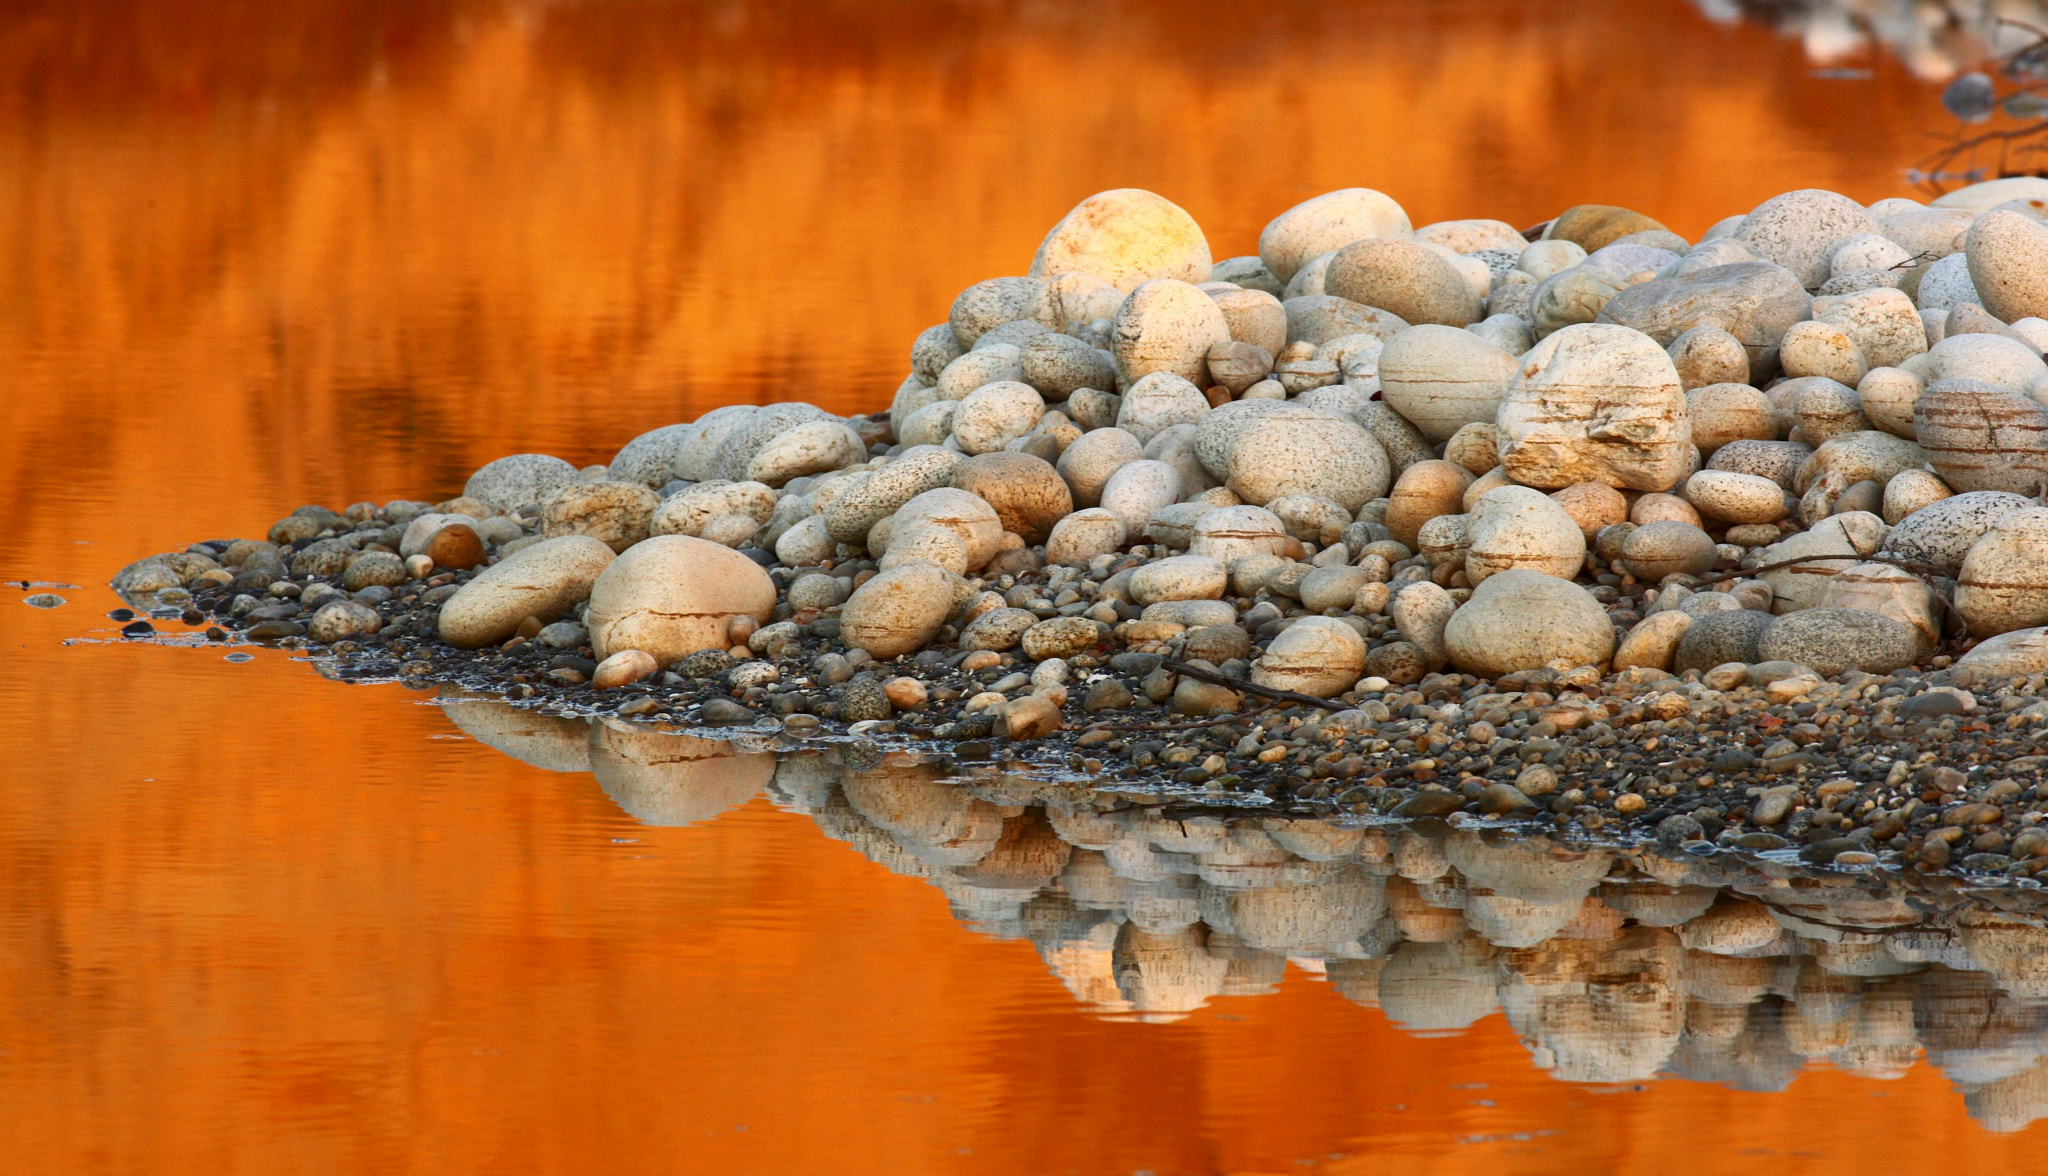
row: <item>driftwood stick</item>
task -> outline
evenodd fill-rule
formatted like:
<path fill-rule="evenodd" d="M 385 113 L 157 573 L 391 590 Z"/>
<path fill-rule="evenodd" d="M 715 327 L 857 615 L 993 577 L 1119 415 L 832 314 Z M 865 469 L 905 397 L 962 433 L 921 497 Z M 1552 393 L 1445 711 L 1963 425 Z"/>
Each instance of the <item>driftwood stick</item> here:
<path fill-rule="evenodd" d="M 1332 711 L 1351 709 L 1347 704 L 1306 694 L 1262 686 L 1184 662 L 1171 659 L 1162 659 L 1161 667 L 1171 672 L 1260 697 L 1297 705 L 1306 705 Z"/>

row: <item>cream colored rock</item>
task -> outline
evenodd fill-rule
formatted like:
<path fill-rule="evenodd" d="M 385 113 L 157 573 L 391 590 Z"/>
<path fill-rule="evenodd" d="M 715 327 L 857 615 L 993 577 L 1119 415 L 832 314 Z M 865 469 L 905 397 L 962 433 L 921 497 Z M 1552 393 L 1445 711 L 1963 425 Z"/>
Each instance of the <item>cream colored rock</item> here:
<path fill-rule="evenodd" d="M 1230 340 L 1229 328 L 1222 311 L 1207 293 L 1185 282 L 1157 278 L 1137 287 L 1120 306 L 1111 326 L 1111 348 L 1120 381 L 1126 387 L 1155 372 L 1171 373 L 1194 385 L 1207 384 L 1206 354 L 1213 345 Z"/>
<path fill-rule="evenodd" d="M 1603 608 L 1587 591 L 1568 581 L 1525 569 L 1510 569 L 1489 577 L 1474 588 L 1471 599 L 1454 613 L 1445 629 L 1446 650 L 1451 663 L 1464 672 L 1490 677 L 1547 666 L 1604 666 L 1615 649 L 1614 633 Z"/>
<path fill-rule="evenodd" d="M 1536 278 L 1539 282 L 1585 261 L 1588 255 L 1586 250 L 1575 241 L 1560 239 L 1546 239 L 1531 243 L 1519 253 L 1515 268 Z"/>
<path fill-rule="evenodd" d="M 1230 392 L 1232 396 L 1238 396 L 1270 375 L 1273 368 L 1272 355 L 1259 346 L 1235 340 L 1212 346 L 1206 357 L 1210 378 Z"/>
<path fill-rule="evenodd" d="M 618 689 L 651 676 L 660 670 L 660 663 L 650 654 L 637 648 L 616 651 L 596 665 L 591 677 L 592 688 L 596 690 Z"/>
<path fill-rule="evenodd" d="M 437 624 L 442 639 L 457 648 L 472 649 L 508 640 L 528 616 L 547 621 L 557 618 L 588 597 L 597 578 L 616 557 L 611 548 L 598 539 L 580 534 L 538 541 L 499 561 L 466 583 L 442 605 Z"/>
<path fill-rule="evenodd" d="M 1289 534 L 1303 542 L 1325 547 L 1338 542 L 1353 519 L 1351 513 L 1331 500 L 1313 495 L 1289 495 L 1267 501 L 1265 507 L 1279 518 Z"/>
<path fill-rule="evenodd" d="M 1674 609 L 1652 613 L 1634 626 L 1619 643 L 1613 655 L 1612 668 L 1616 673 L 1633 668 L 1649 668 L 1667 671 L 1671 669 L 1678 645 L 1694 620 L 1693 615 Z"/>
<path fill-rule="evenodd" d="M 1368 430 L 1351 419 L 1322 411 L 1284 407 L 1255 417 L 1240 427 L 1229 451 L 1227 487 L 1246 502 L 1257 505 L 1288 495 L 1309 494 L 1328 498 L 1350 512 L 1386 493 L 1392 475 L 1384 448 Z"/>
<path fill-rule="evenodd" d="M 1958 574 L 1954 602 L 1972 637 L 1979 638 L 2048 625 L 2048 509 L 2031 507 L 2006 514 L 1969 548 Z"/>
<path fill-rule="evenodd" d="M 1917 374 L 1895 367 L 1878 367 L 1870 370 L 1856 387 L 1859 406 L 1872 427 L 1903 438 L 1912 439 L 1916 436 L 1913 415 L 1919 397 L 1927 382 Z"/>
<path fill-rule="evenodd" d="M 2002 490 L 2031 495 L 2039 492 L 2048 474 L 2048 409 L 2011 388 L 1978 380 L 1952 379 L 1931 382 L 1915 406 L 1915 433 L 1928 462 L 1947 485 L 1958 491 Z"/>
<path fill-rule="evenodd" d="M 964 458 L 961 454 L 928 445 L 909 448 L 876 470 L 851 476 L 845 488 L 839 491 L 820 510 L 835 541 L 852 544 L 863 543 L 872 527 L 921 492 L 948 485 Z"/>
<path fill-rule="evenodd" d="M 1882 501 L 1881 513 L 1885 522 L 1895 527 L 1907 517 L 1934 503 L 1953 496 L 1954 492 L 1937 476 L 1927 470 L 1905 470 L 1895 475 L 1885 483 Z"/>
<path fill-rule="evenodd" d="M 904 421 L 897 433 L 898 440 L 907 446 L 922 447 L 946 445 L 951 441 L 955 421 L 961 402 L 952 400 L 938 400 L 912 412 Z"/>
<path fill-rule="evenodd" d="M 659 495 L 642 483 L 605 480 L 570 483 L 551 492 L 541 504 L 541 534 L 545 539 L 580 533 L 601 540 L 618 553 L 648 537 L 652 518 L 660 503 Z"/>
<path fill-rule="evenodd" d="M 1986 310 L 2006 322 L 2028 317 L 2048 317 L 2048 225 L 2016 211 L 1992 210 L 1977 219 L 1969 231 L 1965 247 L 1970 276 Z"/>
<path fill-rule="evenodd" d="M 1781 437 L 1774 408 L 1769 398 L 1759 390 L 1744 383 L 1717 383 L 1698 388 L 1686 393 L 1692 440 L 1702 454 L 1709 458 L 1724 445 L 1741 440 L 1775 440 Z"/>
<path fill-rule="evenodd" d="M 761 525 L 748 515 L 735 513 L 716 517 L 706 523 L 697 537 L 725 547 L 735 549 L 745 545 L 759 533 Z"/>
<path fill-rule="evenodd" d="M 1685 497 L 1703 517 L 1727 525 L 1774 523 L 1789 515 L 1783 488 L 1770 479 L 1755 475 L 1717 470 L 1703 470 L 1689 477 L 1685 486 Z"/>
<path fill-rule="evenodd" d="M 1298 620 L 1277 636 L 1253 666 L 1251 677 L 1254 684 L 1330 698 L 1349 690 L 1363 672 L 1367 652 L 1364 640 L 1352 626 L 1336 618 L 1313 616 Z"/>
<path fill-rule="evenodd" d="M 1556 273 L 1539 284 L 1532 294 L 1528 312 L 1533 334 L 1539 341 L 1568 326 L 1593 322 L 1604 312 L 1609 303 L 1621 293 L 1625 283 L 1590 261 Z"/>
<path fill-rule="evenodd" d="M 1632 490 L 1659 491 L 1677 484 L 1692 462 L 1689 411 L 1669 356 L 1651 338 L 1631 329 L 1605 324 L 1579 324 L 1553 333 L 1527 355 L 1503 400 L 1496 423 L 1500 427 L 1502 468 L 1517 482 L 1549 490 L 1590 480 Z"/>
<path fill-rule="evenodd" d="M 1408 237 L 1412 225 L 1406 212 L 1392 198 L 1369 188 L 1349 188 L 1326 193 L 1294 206 L 1273 219 L 1260 234 L 1258 254 L 1269 272 L 1282 283 L 1289 282 L 1307 261 L 1365 238 Z"/>
<path fill-rule="evenodd" d="M 1195 385 L 1179 375 L 1166 372 L 1157 372 L 1144 376 L 1126 388 L 1118 410 L 1116 427 L 1136 438 L 1142 445 L 1164 430 L 1178 424 L 1198 424 L 1211 409 L 1207 399 Z"/>
<path fill-rule="evenodd" d="M 1464 510 L 1469 512 L 1477 501 L 1489 493 L 1504 486 L 1518 485 L 1503 468 L 1498 467 L 1475 479 L 1465 490 L 1462 503 Z"/>
<path fill-rule="evenodd" d="M 1128 535 L 1139 534 L 1157 511 L 1178 501 L 1182 492 L 1182 477 L 1174 466 L 1157 460 L 1141 459 L 1119 467 L 1104 485 L 1100 498 L 1100 506 L 1123 519 Z"/>
<path fill-rule="evenodd" d="M 1501 400 L 1518 367 L 1516 359 L 1470 331 L 1448 326 L 1426 324 L 1405 329 L 1386 344 L 1377 363 L 1383 399 L 1432 441 L 1444 442 L 1462 426 L 1474 422 L 1493 423 Z"/>
<path fill-rule="evenodd" d="M 1401 638 L 1417 647 L 1432 671 L 1439 670 L 1449 661 L 1445 641 L 1445 630 L 1458 605 L 1449 592 L 1430 581 L 1420 581 L 1406 586 L 1390 598 L 1389 614 Z"/>
<path fill-rule="evenodd" d="M 1463 493 L 1473 480 L 1472 473 L 1449 461 L 1431 460 L 1411 466 L 1397 479 L 1388 497 L 1385 525 L 1394 539 L 1413 548 L 1419 528 L 1434 517 L 1463 512 Z"/>
<path fill-rule="evenodd" d="M 594 654 L 601 660 L 622 649 L 643 650 L 665 665 L 700 649 L 726 649 L 728 625 L 742 615 L 764 624 L 773 617 L 777 595 L 773 581 L 755 561 L 713 542 L 680 535 L 656 536 L 631 548 L 611 563 L 592 585 L 586 621 Z"/>
<path fill-rule="evenodd" d="M 1905 516 L 1886 533 L 1880 555 L 1930 565 L 1952 578 L 1958 574 L 1968 551 L 2003 517 L 2036 504 L 2022 495 L 1999 491 L 1977 491 L 1945 496 Z"/>
<path fill-rule="evenodd" d="M 1882 287 L 1841 295 L 1816 297 L 1812 307 L 1815 319 L 1842 329 L 1855 344 L 1870 367 L 1895 366 L 1928 350 L 1930 344 L 1924 323 L 1909 295 L 1893 287 Z"/>
<path fill-rule="evenodd" d="M 1387 456 L 1393 473 L 1397 474 L 1411 465 L 1436 456 L 1427 439 L 1410 423 L 1382 401 L 1372 400 L 1352 410 L 1351 415 L 1379 441 Z"/>
<path fill-rule="evenodd" d="M 1789 377 L 1823 377 L 1852 388 L 1862 379 L 1870 366 L 1861 349 L 1847 333 L 1834 324 L 1813 320 L 1793 324 L 1781 341 L 1779 357 L 1784 374 Z"/>
<path fill-rule="evenodd" d="M 968 352 L 951 361 L 941 372 L 935 385 L 938 399 L 945 401 L 960 401 L 977 388 L 990 383 L 1023 380 L 1022 348 L 1011 344 L 989 344 Z"/>
<path fill-rule="evenodd" d="M 1720 384 L 1747 385 L 1750 376 L 1748 352 L 1734 335 L 1716 325 L 1702 325 L 1683 332 L 1667 348 L 1684 388 L 1688 391 Z"/>
<path fill-rule="evenodd" d="M 1666 576 L 1677 574 L 1698 576 L 1711 570 L 1716 558 L 1715 544 L 1710 536 L 1696 525 L 1680 521 L 1657 521 L 1638 525 L 1627 535 L 1622 544 L 1622 562 L 1637 579 L 1646 583 L 1660 583 Z"/>
<path fill-rule="evenodd" d="M 1758 563 L 1766 565 L 1799 559 L 1804 562 L 1759 573 L 1760 578 L 1773 589 L 1772 611 L 1781 614 L 1817 606 L 1830 578 L 1878 550 L 1887 530 L 1879 517 L 1859 512 L 1828 517 L 1810 528 L 1757 551 Z"/>
<path fill-rule="evenodd" d="M 1278 517 L 1259 506 L 1242 505 L 1216 509 L 1205 514 L 1196 522 L 1189 554 L 1212 557 L 1227 566 L 1234 566 L 1237 559 L 1254 554 L 1279 555 L 1285 550 L 1288 538 Z"/>
<path fill-rule="evenodd" d="M 2048 366 L 2032 347 L 2018 338 L 1993 333 L 1968 333 L 1945 338 L 1926 353 L 1925 364 L 1930 383 L 1951 380 L 1977 380 L 2024 392 L 2048 373 Z"/>
<path fill-rule="evenodd" d="M 980 568 L 1000 550 L 1004 531 L 1000 517 L 993 506 L 969 492 L 951 487 L 941 487 L 922 492 L 897 509 L 892 516 L 890 547 L 892 552 L 902 536 L 914 528 L 927 525 L 939 527 L 956 535 L 962 543 L 968 570 Z"/>
<path fill-rule="evenodd" d="M 472 474 L 465 485 L 463 497 L 481 502 L 493 512 L 502 515 L 531 511 L 557 488 L 581 480 L 576 467 L 559 458 L 541 454 L 516 454 L 490 461 Z"/>
<path fill-rule="evenodd" d="M 1744 219 L 1734 236 L 1770 261 L 1789 270 L 1809 289 L 1820 286 L 1829 276 L 1829 259 L 1843 241 L 1879 231 L 1876 224 L 1862 206 L 1840 194 L 1818 189 L 1807 189 L 1784 193 L 1757 206 Z"/>
<path fill-rule="evenodd" d="M 1028 319 L 1043 289 L 1042 278 L 1006 276 L 988 279 L 970 285 L 957 296 L 950 309 L 949 325 L 955 338 L 971 350 L 986 333 L 1006 324 Z"/>
<path fill-rule="evenodd" d="M 1056 465 L 1058 473 L 1065 479 L 1077 506 L 1093 507 L 1099 504 L 1103 488 L 1119 467 L 1142 459 L 1143 444 L 1138 438 L 1119 428 L 1103 428 L 1085 433 L 1062 452 Z"/>
<path fill-rule="evenodd" d="M 1581 483 L 1552 492 L 1549 497 L 1561 506 L 1577 525 L 1588 543 L 1604 528 L 1627 520 L 1628 504 L 1626 497 L 1612 487 L 1599 483 Z"/>
<path fill-rule="evenodd" d="M 1461 328 L 1482 319 L 1483 302 L 1457 267 L 1425 246 L 1410 241 L 1371 239 L 1357 240 L 1339 249 L 1324 277 L 1327 294 L 1383 310 L 1411 324 L 1441 324 Z"/>
<path fill-rule="evenodd" d="M 1259 349 L 1270 357 L 1278 354 L 1288 341 L 1288 321 L 1286 309 L 1279 298 L 1263 290 L 1232 289 L 1207 291 L 1223 315 L 1230 339 Z"/>
<path fill-rule="evenodd" d="M 1470 518 L 1468 514 L 1438 515 L 1422 525 L 1417 534 L 1416 552 L 1424 557 L 1432 568 L 1451 565 L 1462 568 L 1470 549 Z"/>
<path fill-rule="evenodd" d="M 1518 256 L 1532 244 L 1513 226 L 1499 220 L 1479 219 L 1463 219 L 1437 222 L 1415 229 L 1413 235 L 1416 240 L 1441 246 L 1459 254 L 1471 254 L 1486 251 L 1510 252 Z"/>
<path fill-rule="evenodd" d="M 952 420 L 952 434 L 963 451 L 972 456 L 1000 450 L 1010 442 L 1030 432 L 1045 412 L 1045 403 L 1039 392 L 1029 384 L 1013 381 L 996 381 L 977 388 L 960 401 Z"/>
<path fill-rule="evenodd" d="M 1539 490 L 1516 486 L 1498 489 L 1475 502 L 1468 518 L 1469 549 L 1465 561 L 1466 576 L 1475 587 L 1491 576 L 1512 568 L 1520 568 L 1569 579 L 1582 570 L 1586 543 L 1577 523 L 1565 509 Z"/>
<path fill-rule="evenodd" d="M 1931 589 L 1920 578 L 1905 570 L 1887 564 L 1865 563 L 1845 568 L 1829 579 L 1816 607 L 1836 609 L 1856 609 L 1881 613 L 1904 623 L 1918 635 L 1922 655 L 1940 644 L 1941 623 L 1938 603 Z"/>
<path fill-rule="evenodd" d="M 1208 280 L 1213 258 L 1201 228 L 1187 212 L 1161 196 L 1139 189 L 1116 189 L 1095 194 L 1082 201 L 1048 232 L 1032 262 L 1030 276 L 1044 278 L 1072 271 L 1093 275 L 1127 293 L 1151 279 L 1170 279 L 1194 284 Z"/>
<path fill-rule="evenodd" d="M 847 644 L 884 660 L 915 652 L 931 642 L 954 609 L 958 577 L 934 564 L 911 563 L 883 570 L 856 589 L 841 610 L 842 637 Z"/>
<path fill-rule="evenodd" d="M 1496 425 L 1491 420 L 1467 424 L 1459 428 L 1445 444 L 1444 459 L 1457 464 L 1476 476 L 1488 473 L 1499 466 L 1499 433 Z"/>
<path fill-rule="evenodd" d="M 1074 509 L 1071 489 L 1052 464 L 1025 453 L 1002 452 L 978 455 L 960 463 L 953 473 L 953 485 L 987 502 L 995 510 L 1003 529 L 1021 536 L 1030 546 L 1044 543 L 1054 525 Z"/>
<path fill-rule="evenodd" d="M 779 488 L 794 479 L 845 468 L 867 460 L 867 449 L 857 433 L 843 421 L 833 419 L 803 422 L 781 432 L 752 454 L 744 470 L 745 480 Z"/>
<path fill-rule="evenodd" d="M 1147 563 L 1133 570 L 1130 582 L 1130 593 L 1134 604 L 1148 605 L 1168 600 L 1221 599 L 1228 586 L 1229 571 L 1220 560 L 1204 555 L 1183 555 Z"/>
<path fill-rule="evenodd" d="M 1072 333 L 1068 329 L 1112 317 L 1125 294 L 1112 284 L 1093 274 L 1077 271 L 1067 271 L 1045 277 L 1030 311 L 1030 318 L 1055 331 Z"/>
<path fill-rule="evenodd" d="M 1097 507 L 1076 511 L 1055 525 L 1045 545 L 1045 559 L 1048 565 L 1085 565 L 1097 556 L 1117 551 L 1125 544 L 1128 534 L 1125 522 L 1113 512 Z"/>
<path fill-rule="evenodd" d="M 1791 400 L 1798 439 L 1817 446 L 1836 437 L 1868 430 L 1872 427 L 1861 411 L 1859 402 L 1853 388 L 1829 377 L 1809 376 L 1790 379 L 1774 387 L 1770 395 Z"/>
<path fill-rule="evenodd" d="M 2029 628 L 2010 631 L 1981 641 L 1956 661 L 1954 669 L 1960 674 L 1967 671 L 1974 682 L 2007 678 L 2021 678 L 2048 671 L 2048 628 Z"/>
<path fill-rule="evenodd" d="M 1802 461 L 1792 487 L 1795 491 L 1803 493 L 1825 478 L 1841 489 L 1867 479 L 1882 484 L 1901 471 L 1920 467 L 1927 461 L 1924 452 L 1913 442 L 1879 431 L 1862 431 L 1836 437 L 1822 444 Z"/>
<path fill-rule="evenodd" d="M 1641 495 L 1630 505 L 1628 521 L 1639 527 L 1660 522 L 1678 522 L 1697 527 L 1702 525 L 1701 516 L 1693 505 L 1676 494 L 1655 493 Z"/>

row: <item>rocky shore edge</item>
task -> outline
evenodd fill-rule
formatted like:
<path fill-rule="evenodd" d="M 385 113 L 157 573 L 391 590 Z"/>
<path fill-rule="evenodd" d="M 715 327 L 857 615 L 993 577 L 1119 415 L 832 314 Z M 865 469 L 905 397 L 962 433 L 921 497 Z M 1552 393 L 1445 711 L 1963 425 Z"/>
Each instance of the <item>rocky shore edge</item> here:
<path fill-rule="evenodd" d="M 1113 787 L 1160 786 L 1227 807 L 1429 818 L 1465 813 L 1692 850 L 1792 855 L 1813 867 L 1954 872 L 2029 885 L 2048 862 L 2039 689 L 2048 673 L 2048 427 L 2047 191 L 2001 180 L 1932 206 L 1793 191 L 1689 241 L 1632 210 L 1581 205 L 1527 235 L 1493 220 L 1414 226 L 1395 202 L 1365 188 L 1331 193 L 1284 212 L 1261 235 L 1259 255 L 1214 262 L 1192 217 L 1151 192 L 1091 196 L 1050 231 L 1027 276 L 976 283 L 918 341 L 890 412 L 839 418 L 805 403 L 729 407 L 642 434 L 601 467 L 524 453 L 488 463 L 450 500 L 299 508 L 258 540 L 211 541 L 132 563 L 113 586 L 153 618 L 206 627 L 207 637 L 320 648 L 340 676 L 487 690 L 524 705 L 696 728 L 774 726 L 1016 758 Z"/>

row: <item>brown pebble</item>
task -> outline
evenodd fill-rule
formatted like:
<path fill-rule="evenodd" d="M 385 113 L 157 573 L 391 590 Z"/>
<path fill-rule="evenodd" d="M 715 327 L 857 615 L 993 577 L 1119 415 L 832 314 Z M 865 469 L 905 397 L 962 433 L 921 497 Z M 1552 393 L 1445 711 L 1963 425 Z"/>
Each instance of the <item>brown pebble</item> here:
<path fill-rule="evenodd" d="M 439 528 L 429 538 L 423 552 L 432 562 L 433 566 L 455 570 L 468 570 L 483 564 L 486 558 L 485 544 L 476 530 L 464 523 L 450 523 Z"/>

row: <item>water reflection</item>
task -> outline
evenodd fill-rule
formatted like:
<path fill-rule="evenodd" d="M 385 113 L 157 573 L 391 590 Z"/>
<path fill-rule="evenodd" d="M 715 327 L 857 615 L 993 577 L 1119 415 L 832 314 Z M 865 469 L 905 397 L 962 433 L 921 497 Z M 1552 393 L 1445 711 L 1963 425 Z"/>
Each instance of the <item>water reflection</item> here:
<path fill-rule="evenodd" d="M 1831 64 L 1857 59 L 1875 49 L 1898 59 L 1916 75 L 1927 80 L 1943 80 L 1989 59 L 2013 52 L 2033 42 L 2048 25 L 2048 4 L 2040 0 L 1692 0 L 1706 17 L 1724 24 L 1747 20 L 1798 38 L 1812 61 Z"/>
<path fill-rule="evenodd" d="M 1902 1077 L 1921 1053 L 1955 1083 L 1971 1116 L 1991 1131 L 2014 1131 L 2048 1115 L 2048 927 L 2012 893 L 1968 890 L 1943 879 L 1808 874 L 1789 866 L 1693 855 L 1653 845 L 1616 849 L 1467 826 L 1374 827 L 1318 820 L 1177 813 L 990 767 L 968 767 L 863 745 L 796 746 L 751 732 L 735 744 L 620 723 L 544 715 L 486 699 L 450 698 L 446 713 L 470 737 L 545 770 L 592 772 L 602 790 L 638 821 L 664 826 L 709 820 L 760 793 L 886 868 L 937 886 L 962 924 L 984 936 L 1028 940 L 1080 1004 L 1104 1018 L 1175 1022 L 1216 997 L 1273 993 L 1289 964 L 1323 974 L 1338 994 L 1420 1036 L 1455 1033 L 1502 1012 L 1537 1067 L 1566 1082 L 1612 1085 L 1672 1076 L 1750 1091 L 1781 1091 L 1814 1062 L 1880 1081 Z"/>

